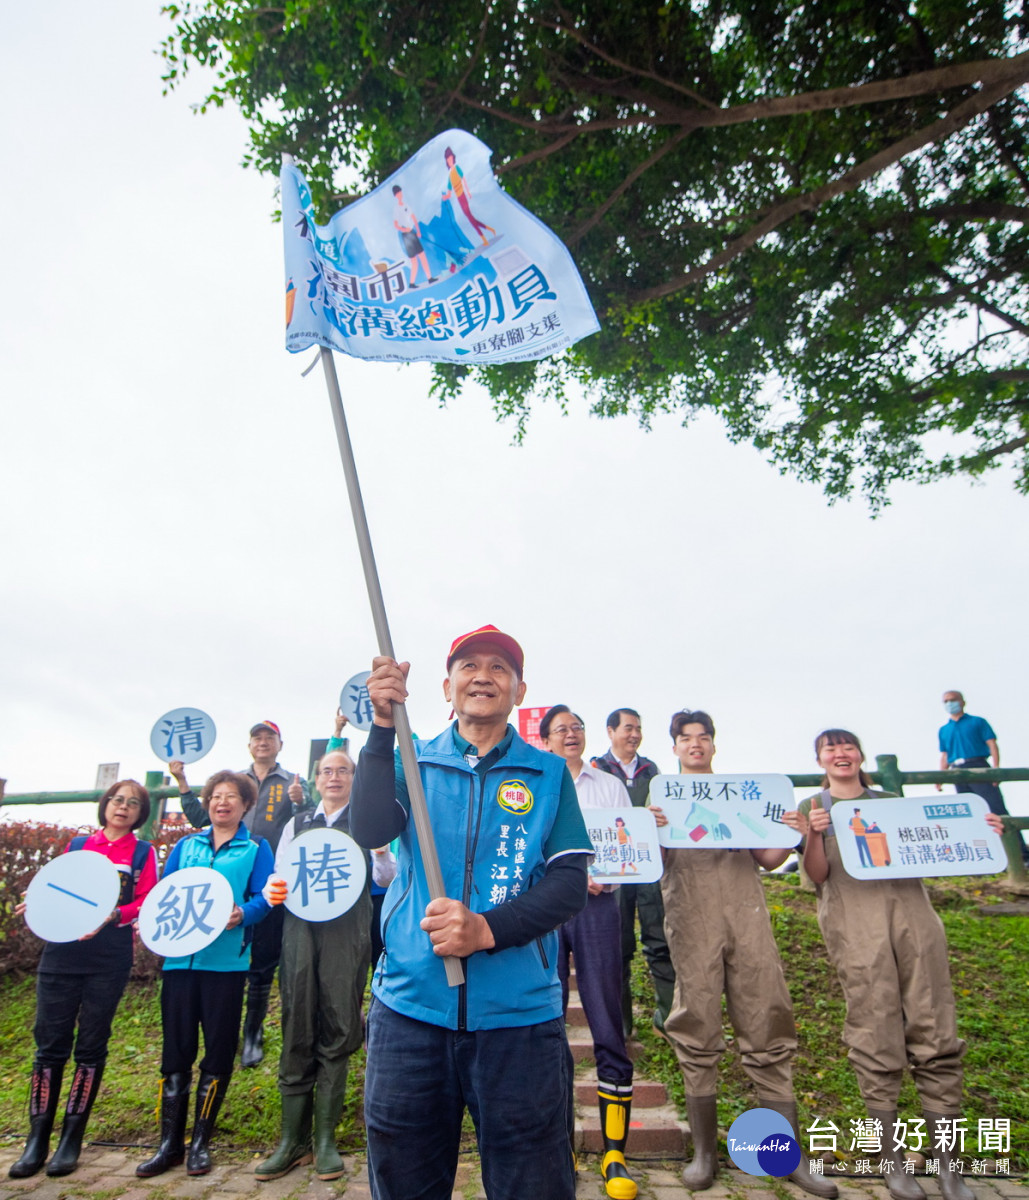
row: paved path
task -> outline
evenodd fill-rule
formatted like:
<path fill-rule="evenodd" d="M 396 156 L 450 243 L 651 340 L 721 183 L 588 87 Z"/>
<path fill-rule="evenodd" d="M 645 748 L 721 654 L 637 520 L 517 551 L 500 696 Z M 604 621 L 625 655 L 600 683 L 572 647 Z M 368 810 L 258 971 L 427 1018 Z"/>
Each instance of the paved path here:
<path fill-rule="evenodd" d="M 30 1197 L 34 1200 L 287 1200 L 303 1197 L 313 1200 L 371 1200 L 363 1158 L 347 1158 L 347 1177 L 333 1182 L 318 1181 L 310 1167 L 296 1169 L 279 1180 L 259 1184 L 252 1171 L 258 1156 L 244 1161 L 239 1155 L 222 1155 L 222 1160 L 209 1175 L 191 1179 L 181 1166 L 151 1180 L 139 1180 L 134 1176 L 135 1167 L 149 1152 L 90 1146 L 84 1150 L 79 1169 L 70 1176 L 52 1180 L 43 1173 L 23 1181 L 7 1179 L 7 1168 L 19 1156 L 22 1144 L 9 1141 L 0 1147 L 0 1200 Z M 735 1170 L 722 1169 L 714 1186 L 701 1195 L 707 1200 L 804 1200 L 806 1194 L 791 1184 L 749 1176 Z M 693 1195 L 680 1183 L 681 1162 L 630 1162 L 630 1168 L 639 1186 L 640 1200 L 687 1200 Z M 1029 1200 L 1029 1188 L 1013 1180 L 965 1176 L 978 1200 Z M 453 1200 L 479 1200 L 484 1197 L 475 1156 L 462 1156 Z M 858 1180 L 839 1180 L 842 1200 L 890 1200 L 880 1177 L 863 1177 Z M 588 1158 L 580 1171 L 576 1200 L 606 1200 L 595 1157 Z M 921 1180 L 930 1200 L 940 1200 L 939 1184 L 933 1179 Z"/>

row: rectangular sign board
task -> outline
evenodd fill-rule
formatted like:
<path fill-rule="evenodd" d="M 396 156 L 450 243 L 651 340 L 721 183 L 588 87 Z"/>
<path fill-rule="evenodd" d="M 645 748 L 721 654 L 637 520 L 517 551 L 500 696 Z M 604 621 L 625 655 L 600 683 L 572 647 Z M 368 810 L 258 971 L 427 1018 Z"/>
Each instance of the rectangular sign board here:
<path fill-rule="evenodd" d="M 684 849 L 732 848 L 737 849 L 793 847 L 799 843 L 800 835 L 782 822 L 782 813 L 796 809 L 792 783 L 787 776 L 775 774 L 685 774 L 657 775 L 650 783 L 649 806 L 660 808 L 668 818 L 668 824 L 658 829 L 661 846 Z"/>
<path fill-rule="evenodd" d="M 621 808 L 583 808 L 582 813 L 594 850 L 594 861 L 590 868 L 590 876 L 595 880 L 608 884 L 656 882 L 661 876 L 663 867 L 654 817 L 646 808 L 625 807 Z"/>
<path fill-rule="evenodd" d="M 868 797 L 850 801 L 835 800 L 830 813 L 842 861 L 847 873 L 858 879 L 881 879 L 959 875 L 994 874 L 1006 870 L 1007 857 L 1000 837 L 985 822 L 988 806 L 982 798 L 970 793 L 953 797 L 928 796 L 875 799 Z"/>

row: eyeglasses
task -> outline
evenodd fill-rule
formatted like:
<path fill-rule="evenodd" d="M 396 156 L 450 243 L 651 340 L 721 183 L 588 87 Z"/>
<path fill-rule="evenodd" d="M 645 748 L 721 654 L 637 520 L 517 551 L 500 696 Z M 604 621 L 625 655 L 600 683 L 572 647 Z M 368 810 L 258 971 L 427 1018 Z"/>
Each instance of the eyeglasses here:
<path fill-rule="evenodd" d="M 352 768 L 347 768 L 342 767 L 338 768 L 321 768 L 320 773 L 322 776 L 331 777 L 337 776 L 344 777 L 353 773 Z"/>
<path fill-rule="evenodd" d="M 125 807 L 131 809 L 140 807 L 140 801 L 136 798 L 132 798 L 112 797 L 108 802 L 113 805 Z"/>
<path fill-rule="evenodd" d="M 548 736 L 554 736 L 552 735 L 562 736 L 570 732 L 576 733 L 583 732 L 585 728 L 582 723 L 572 723 L 571 725 L 563 726 L 551 727 Z"/>

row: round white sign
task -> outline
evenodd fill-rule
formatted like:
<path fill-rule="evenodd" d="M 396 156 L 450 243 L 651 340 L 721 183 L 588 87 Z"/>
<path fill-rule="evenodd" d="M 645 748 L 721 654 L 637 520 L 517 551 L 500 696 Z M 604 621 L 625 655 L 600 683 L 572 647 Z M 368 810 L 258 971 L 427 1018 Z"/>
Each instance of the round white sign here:
<path fill-rule="evenodd" d="M 367 874 L 365 855 L 354 839 L 342 831 L 327 826 L 306 830 L 280 849 L 276 859 L 276 873 L 287 881 L 288 889 L 285 905 L 294 915 L 309 921 L 326 921 L 344 914 L 356 903 L 364 890 Z"/>
<path fill-rule="evenodd" d="M 198 761 L 212 749 L 216 738 L 215 724 L 210 716 L 197 708 L 184 707 L 172 710 L 162 716 L 154 725 L 150 735 L 151 748 L 157 757 L 165 762 L 178 760 L 188 764 Z"/>
<path fill-rule="evenodd" d="M 57 943 L 74 941 L 98 929 L 110 915 L 118 899 L 120 891 L 120 875 L 116 867 L 104 855 L 84 850 L 63 853 L 45 865 L 35 875 L 27 888 L 25 918 L 32 932 L 44 940 Z"/>
<path fill-rule="evenodd" d="M 139 931 L 144 944 L 155 953 L 167 957 L 181 957 L 196 954 L 211 944 L 225 929 L 234 905 L 231 884 L 213 868 L 196 866 L 184 868 L 163 877 L 147 896 L 139 912 Z"/>
<path fill-rule="evenodd" d="M 365 671 L 352 676 L 341 690 L 339 706 L 351 725 L 359 731 L 366 732 L 372 728 L 374 713 L 367 689 L 367 681 L 371 672 Z"/>

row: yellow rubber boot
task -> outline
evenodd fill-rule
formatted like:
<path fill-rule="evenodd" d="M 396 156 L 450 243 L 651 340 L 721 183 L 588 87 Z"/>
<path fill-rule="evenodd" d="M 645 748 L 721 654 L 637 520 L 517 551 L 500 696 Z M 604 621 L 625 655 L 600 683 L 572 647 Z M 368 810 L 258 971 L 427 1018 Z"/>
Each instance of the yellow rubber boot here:
<path fill-rule="evenodd" d="M 637 1195 L 637 1185 L 628 1172 L 624 1153 L 628 1134 L 632 1092 L 632 1085 L 612 1086 L 601 1083 L 598 1088 L 598 1097 L 604 1152 L 601 1168 L 607 1195 L 613 1200 L 634 1200 Z"/>

